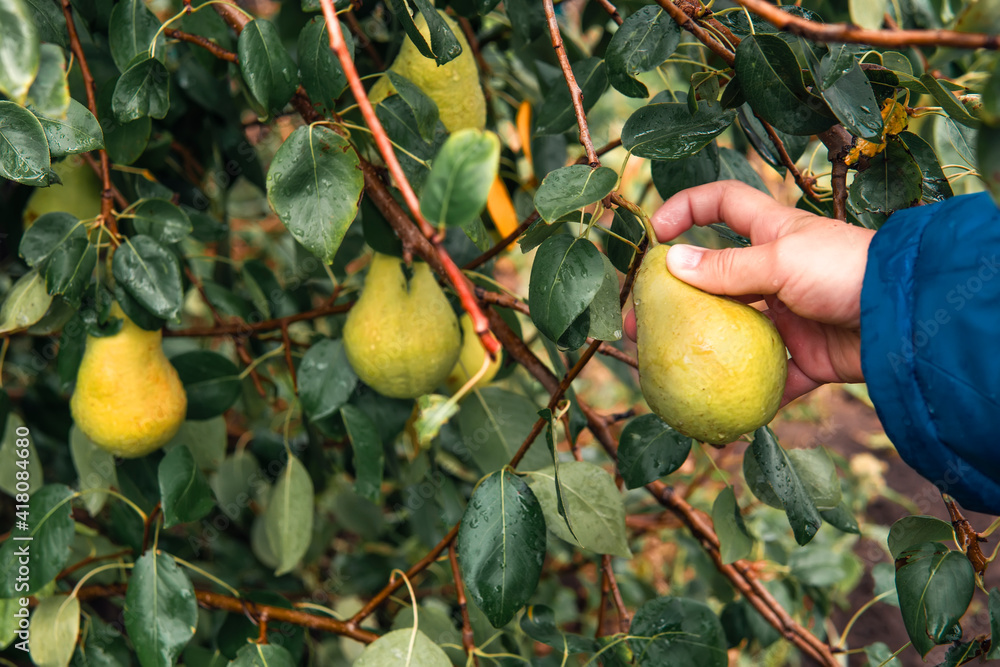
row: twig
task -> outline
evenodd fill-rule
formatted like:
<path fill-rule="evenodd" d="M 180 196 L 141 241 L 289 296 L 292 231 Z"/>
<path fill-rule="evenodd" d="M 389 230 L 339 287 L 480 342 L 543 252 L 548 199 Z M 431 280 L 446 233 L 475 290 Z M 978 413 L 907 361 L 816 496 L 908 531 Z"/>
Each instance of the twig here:
<path fill-rule="evenodd" d="M 320 616 L 293 609 L 253 603 L 259 619 L 265 615 L 268 619 L 292 624 L 316 630 L 345 636 L 363 643 L 370 643 L 379 638 L 375 633 L 355 627 L 349 627 L 349 623 L 326 616 Z M 243 615 L 246 600 L 209 591 L 196 589 L 195 596 L 199 604 L 205 608 L 222 610 Z M 81 601 L 124 596 L 126 592 L 127 584 L 83 586 L 76 594 Z"/>
<path fill-rule="evenodd" d="M 79 63 L 89 109 L 95 118 L 100 122 L 95 93 L 95 81 L 85 56 L 73 18 L 71 0 L 61 0 L 62 11 L 65 19 L 72 52 Z M 113 200 L 114 194 L 110 174 L 111 170 L 109 157 L 107 151 L 103 148 L 98 151 L 100 159 L 100 174 L 102 181 L 101 206 L 101 221 L 113 237 L 117 237 L 117 224 L 113 214 Z"/>
<path fill-rule="evenodd" d="M 141 549 L 142 554 L 146 552 L 148 545 L 150 530 L 151 526 L 152 526 L 161 510 L 161 505 L 158 501 L 157 503 L 149 514 L 144 522 L 143 535 Z"/>
<path fill-rule="evenodd" d="M 977 574 L 982 578 L 990 562 L 981 549 L 980 542 L 986 541 L 972 526 L 970 522 L 965 518 L 954 499 L 947 495 L 942 496 L 949 512 L 958 545 L 962 548 Z"/>
<path fill-rule="evenodd" d="M 538 212 L 533 212 L 512 232 L 498 242 L 488 250 L 478 257 L 463 266 L 463 270 L 473 270 L 484 264 L 497 255 L 510 245 L 534 223 L 539 217 Z"/>
<path fill-rule="evenodd" d="M 608 13 L 610 17 L 617 25 L 621 26 L 623 22 L 622 18 L 616 7 L 608 0 L 597 0 L 598 4 Z"/>
<path fill-rule="evenodd" d="M 97 555 L 87 557 L 76 563 L 67 567 L 58 574 L 54 579 L 60 580 L 69 576 L 69 575 L 90 564 L 104 560 L 112 560 L 132 554 L 132 549 L 127 548 L 109 554 Z"/>
<path fill-rule="evenodd" d="M 205 37 L 198 35 L 171 28 L 166 28 L 163 32 L 169 38 L 187 42 L 197 45 L 207 50 L 217 58 L 235 63 L 239 60 L 236 54 L 227 50 Z"/>
<path fill-rule="evenodd" d="M 835 218 L 842 221 L 847 220 L 846 203 L 848 193 L 846 181 L 848 169 L 845 159 L 853 141 L 851 135 L 840 125 L 835 125 L 817 136 L 828 149 L 828 158 L 831 163 L 831 186 L 833 194 L 833 213 Z"/>
<path fill-rule="evenodd" d="M 293 384 L 293 391 L 298 394 L 297 377 L 296 369 L 293 362 L 291 348 L 291 341 L 287 322 L 282 322 L 281 331 L 284 350 L 284 356 Z"/>
<path fill-rule="evenodd" d="M 819 202 L 819 196 L 814 192 L 813 187 L 815 180 L 813 177 L 806 177 L 800 172 L 788 153 L 786 148 L 783 142 L 772 125 L 761 118 L 755 113 L 778 152 L 779 157 L 786 168 L 792 175 L 797 185 L 803 193 L 815 202 Z"/>
<path fill-rule="evenodd" d="M 222 335 L 245 336 L 255 333 L 282 329 L 293 323 L 347 312 L 354 302 L 338 304 L 327 304 L 311 310 L 289 316 L 253 323 L 240 321 L 217 325 L 213 327 L 193 327 L 175 330 L 165 329 L 163 333 L 167 337 L 209 337 Z"/>
<path fill-rule="evenodd" d="M 1000 48 L 1000 36 L 996 35 L 959 32 L 947 30 L 879 30 L 867 29 L 848 24 L 823 24 L 808 20 L 783 11 L 764 0 L 735 0 L 741 5 L 762 17 L 780 29 L 816 42 L 860 43 L 879 48 L 941 46 L 972 50 L 980 48 L 995 50 Z"/>
<path fill-rule="evenodd" d="M 617 610 L 619 621 L 619 631 L 622 633 L 627 633 L 630 625 L 630 616 L 623 600 L 612 566 L 612 557 L 606 554 L 602 556 L 602 563 L 601 567 L 605 580 L 609 585 L 611 594 Z"/>
<path fill-rule="evenodd" d="M 352 8 L 342 14 L 347 24 L 355 39 L 355 43 L 363 48 L 377 70 L 384 70 L 385 66 L 384 62 L 378 52 L 374 47 L 372 40 L 368 37 L 353 11 L 353 4 Z"/>
<path fill-rule="evenodd" d="M 715 39 L 690 16 L 670 0 L 656 0 L 659 5 L 684 29 L 693 35 L 728 65 L 732 66 L 735 61 L 735 56 L 727 47 Z"/>
<path fill-rule="evenodd" d="M 600 166 L 600 160 L 594 148 L 586 118 L 586 114 L 583 104 L 583 93 L 573 73 L 569 59 L 564 47 L 560 30 L 554 11 L 553 0 L 542 0 L 552 44 L 556 54 L 572 99 L 572 103 L 579 130 L 579 140 L 586 152 L 588 163 L 593 168 Z"/>
<path fill-rule="evenodd" d="M 471 625 L 464 588 L 457 560 L 455 544 L 451 544 L 449 548 L 449 559 L 452 573 L 455 584 L 456 596 L 462 620 L 462 639 L 463 647 L 466 653 L 472 660 L 473 664 L 478 667 L 479 663 L 478 657 L 475 652 L 475 647 L 474 634 Z"/>
<path fill-rule="evenodd" d="M 422 215 L 419 201 L 397 159 L 392 143 L 377 117 L 343 38 L 340 23 L 336 16 L 332 0 L 320 0 L 327 26 L 331 49 L 336 55 L 347 78 L 353 94 L 378 149 L 400 191 L 413 219 L 423 234 L 432 244 L 439 263 L 473 323 L 473 327 L 490 357 L 495 358 L 500 348 L 499 344 L 490 332 L 487 320 L 474 299 L 470 283 L 441 245 L 441 237 Z"/>

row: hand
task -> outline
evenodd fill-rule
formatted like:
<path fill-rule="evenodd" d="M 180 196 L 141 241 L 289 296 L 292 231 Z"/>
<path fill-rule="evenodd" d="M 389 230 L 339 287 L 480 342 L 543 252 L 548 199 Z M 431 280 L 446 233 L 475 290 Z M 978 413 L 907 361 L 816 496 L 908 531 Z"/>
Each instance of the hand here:
<path fill-rule="evenodd" d="M 707 292 L 732 296 L 758 307 L 775 323 L 791 355 L 782 405 L 828 382 L 863 382 L 860 358 L 860 300 L 869 244 L 875 232 L 779 204 L 767 195 L 739 181 L 721 181 L 682 191 L 665 202 L 651 217 L 659 241 L 669 241 L 693 226 L 724 222 L 736 232 L 751 239 L 752 247 L 712 250 L 686 245 L 676 245 L 668 255 L 668 269 L 673 275 Z M 629 312 L 624 325 L 629 336 L 635 338 L 635 314 Z"/>

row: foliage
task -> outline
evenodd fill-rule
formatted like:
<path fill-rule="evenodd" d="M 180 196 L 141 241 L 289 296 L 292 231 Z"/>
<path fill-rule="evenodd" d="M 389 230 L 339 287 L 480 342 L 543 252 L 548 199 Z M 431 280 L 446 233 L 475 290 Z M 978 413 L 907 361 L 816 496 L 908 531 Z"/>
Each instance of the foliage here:
<path fill-rule="evenodd" d="M 985 188 L 1000 200 L 1000 66 L 995 50 L 952 48 L 1000 30 L 995 2 L 808 2 L 782 12 L 838 30 L 832 41 L 807 41 L 732 3 L 670 2 L 483 1 L 439 3 L 466 35 L 456 37 L 428 0 L 349 3 L 311 0 L 258 3 L 252 15 L 225 0 L 0 0 L 0 212 L 5 221 L 0 408 L 0 525 L 12 527 L 0 544 L 0 661 L 25 662 L 16 612 L 31 594 L 31 659 L 39 665 L 319 665 L 480 664 L 726 665 L 728 648 L 739 647 L 741 664 L 837 664 L 832 649 L 857 649 L 873 665 L 893 664 L 895 649 L 940 654 L 946 665 L 1000 653 L 987 637 L 962 637 L 969 603 L 987 608 L 993 633 L 1000 631 L 1000 591 L 974 597 L 986 566 L 972 529 L 915 514 L 887 529 L 856 520 L 882 489 L 826 448 L 787 449 L 767 427 L 721 455 L 673 430 L 643 408 L 621 311 L 643 252 L 647 210 L 683 188 L 729 178 L 780 191 L 803 209 L 876 228 L 895 210 Z M 383 397 L 360 381 L 343 352 L 342 328 L 363 284 L 372 251 L 429 264 L 440 277 L 457 316 L 466 310 L 484 346 L 504 345 L 501 368 L 490 385 L 408 399 Z M 108 316 L 113 299 L 141 329 L 165 331 L 165 349 L 188 394 L 187 422 L 165 447 L 139 459 L 114 459 L 72 423 L 67 407 L 87 338 L 116 335 L 122 320 Z M 459 81 L 444 92 L 457 103 L 480 83 L 488 101 L 488 125 L 448 132 L 434 96 L 395 71 L 378 78 L 406 41 L 434 67 L 473 50 L 481 81 Z M 866 573 L 875 578 L 878 604 L 896 605 L 913 647 L 859 646 L 832 619 Z M 60 165 L 80 154 L 99 176 L 102 211 L 88 220 L 62 210 L 26 217 L 29 197 L 60 190 Z M 361 75 L 395 91 L 370 108 L 354 97 Z M 941 31 L 919 48 L 893 41 L 893 27 Z M 887 46 L 872 49 L 853 38 L 858 26 L 881 30 Z M 721 226 L 698 240 L 718 246 L 747 241 Z M 854 555 L 861 532 L 880 545 L 865 564 Z M 18 548 L 31 544 L 30 568 L 22 573 Z"/>

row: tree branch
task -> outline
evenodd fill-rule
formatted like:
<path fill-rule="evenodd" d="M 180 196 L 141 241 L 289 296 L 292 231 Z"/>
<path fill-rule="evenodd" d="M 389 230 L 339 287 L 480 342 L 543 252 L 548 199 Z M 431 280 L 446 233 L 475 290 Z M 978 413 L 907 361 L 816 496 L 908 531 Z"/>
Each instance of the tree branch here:
<path fill-rule="evenodd" d="M 853 137 L 840 125 L 835 125 L 817 136 L 828 149 L 828 158 L 832 165 L 831 178 L 831 186 L 833 194 L 833 214 L 836 219 L 843 221 L 847 220 L 846 203 L 848 193 L 846 181 L 848 169 L 845 159 L 853 143 Z"/>
<path fill-rule="evenodd" d="M 467 656 L 471 659 L 474 665 L 478 667 L 479 663 L 478 657 L 475 653 L 474 635 L 471 625 L 464 588 L 461 577 L 456 555 L 456 549 L 453 543 L 449 548 L 449 559 L 452 573 L 455 584 L 456 596 L 462 620 L 462 644 Z"/>
<path fill-rule="evenodd" d="M 227 50 L 205 37 L 170 28 L 166 28 L 163 33 L 169 38 L 175 39 L 198 45 L 207 50 L 217 58 L 233 63 L 238 63 L 238 58 L 236 54 Z"/>
<path fill-rule="evenodd" d="M 735 61 L 735 56 L 727 47 L 715 39 L 690 16 L 670 0 L 656 0 L 659 5 L 684 29 L 692 34 L 728 65 L 732 66 Z"/>
<path fill-rule="evenodd" d="M 946 30 L 875 30 L 862 28 L 848 24 L 822 24 L 799 17 L 783 11 L 765 0 L 735 0 L 741 5 L 770 22 L 780 29 L 816 42 L 859 43 L 881 48 L 923 47 L 942 46 L 973 50 L 980 48 L 995 50 L 1000 49 L 1000 36 L 996 35 L 959 32 Z"/>

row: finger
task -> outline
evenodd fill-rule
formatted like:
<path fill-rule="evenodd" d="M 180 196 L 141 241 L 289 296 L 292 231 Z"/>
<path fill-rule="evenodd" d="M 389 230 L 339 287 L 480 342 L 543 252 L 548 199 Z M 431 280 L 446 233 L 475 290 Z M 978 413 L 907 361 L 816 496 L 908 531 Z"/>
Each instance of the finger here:
<path fill-rule="evenodd" d="M 788 361 L 788 372 L 784 392 L 781 401 L 781 407 L 783 407 L 793 400 L 821 386 L 821 383 L 817 382 L 804 373 L 799 367 L 793 358 Z"/>
<path fill-rule="evenodd" d="M 754 244 L 768 242 L 778 237 L 785 222 L 788 218 L 801 219 L 806 213 L 780 204 L 768 195 L 739 181 L 729 180 L 714 182 L 681 191 L 666 201 L 653 215 L 651 221 L 660 241 L 671 240 L 694 225 L 702 226 L 723 221 L 736 232 L 750 238 Z"/>
<path fill-rule="evenodd" d="M 774 243 L 750 247 L 713 250 L 687 245 L 673 245 L 667 253 L 667 267 L 671 274 L 689 284 L 711 293 L 736 296 L 741 295 L 768 295 L 778 293 L 786 281 L 785 271 L 781 263 L 776 261 Z"/>
<path fill-rule="evenodd" d="M 624 330 L 627 336 L 634 341 L 636 338 L 636 322 L 634 309 L 630 309 L 624 319 Z"/>

